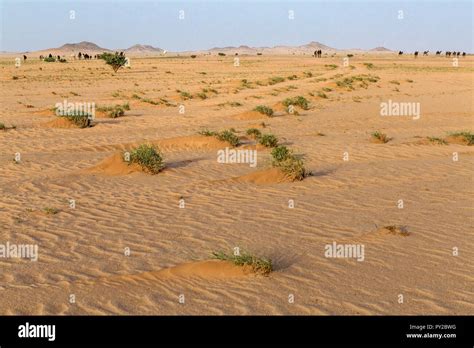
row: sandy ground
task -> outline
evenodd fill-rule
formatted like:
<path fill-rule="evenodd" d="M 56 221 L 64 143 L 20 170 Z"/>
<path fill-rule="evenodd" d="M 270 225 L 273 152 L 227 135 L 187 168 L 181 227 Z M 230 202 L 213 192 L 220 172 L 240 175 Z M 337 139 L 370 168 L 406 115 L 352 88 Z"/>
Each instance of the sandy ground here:
<path fill-rule="evenodd" d="M 101 61 L 47 63 L 32 59 L 15 69 L 13 59 L 1 58 L 1 97 L 0 122 L 18 127 L 0 132 L 0 243 L 38 244 L 39 261 L 0 257 L 0 314 L 440 314 L 470 314 L 474 312 L 473 148 L 462 144 L 435 145 L 425 140 L 427 136 L 445 137 L 448 131 L 472 130 L 474 58 L 460 58 L 457 69 L 445 57 L 405 57 L 368 55 L 351 59 L 351 68 L 342 66 L 342 57 L 317 59 L 305 56 L 240 57 L 240 66 L 234 67 L 233 57 L 131 59 L 132 67 L 115 73 Z M 246 164 L 221 164 L 216 161 L 216 151 L 226 146 L 215 139 L 196 135 L 200 129 L 222 130 L 233 127 L 241 134 L 264 121 L 268 131 L 303 157 L 313 175 L 299 182 L 280 182 L 268 170 L 257 180 L 243 180 L 271 167 L 270 150 L 258 148 L 258 164 L 255 169 Z M 50 109 L 65 99 L 74 102 L 95 102 L 97 107 L 129 102 L 132 109 L 119 119 L 97 118 L 95 127 L 84 129 L 50 127 L 55 118 Z M 122 150 L 145 141 L 160 145 L 169 168 L 157 175 L 122 169 L 113 158 Z M 257 276 L 221 261 L 210 261 L 212 251 L 231 251 L 234 246 L 273 260 L 275 269 L 268 277 Z M 380 116 L 380 103 L 388 100 L 421 103 L 421 118 Z M 325 246 L 334 242 L 365 245 L 365 260 L 325 258 Z M 295 116 L 281 111 L 281 100 L 300 95 L 309 99 L 311 108 Z M 363 88 L 356 84 L 354 90 L 338 87 L 334 81 L 365 73 L 380 78 Z M 250 111 L 259 104 L 276 108 L 275 117 L 254 117 Z M 369 134 L 378 129 L 393 139 L 384 145 L 371 142 Z M 392 225 L 406 226 L 409 236 L 388 233 L 380 227 Z M 297 77 L 274 85 L 265 84 L 271 77 Z M 184 101 L 176 90 L 187 91 L 195 97 Z M 203 88 L 212 89 L 204 100 L 196 96 Z M 44 208 L 58 208 L 58 214 L 45 214 Z M 167 100 L 156 106 L 142 99 Z M 317 95 L 324 87 L 329 88 L 326 99 Z M 12 162 L 16 152 L 21 153 L 21 163 Z M 76 200 L 76 209 L 69 208 L 69 199 Z M 179 198 L 184 197 L 185 209 L 179 208 Z M 186 106 L 184 114 L 179 113 L 178 104 Z M 401 198 L 405 202 L 402 210 L 396 205 Z M 294 208 L 288 208 L 288 200 L 294 200 Z M 455 151 L 460 160 L 453 161 Z"/>

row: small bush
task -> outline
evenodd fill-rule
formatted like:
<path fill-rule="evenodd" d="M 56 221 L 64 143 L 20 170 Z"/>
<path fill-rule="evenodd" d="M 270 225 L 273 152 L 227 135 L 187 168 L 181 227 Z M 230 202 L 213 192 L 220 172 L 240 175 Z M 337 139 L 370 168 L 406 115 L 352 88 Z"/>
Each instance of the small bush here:
<path fill-rule="evenodd" d="M 124 67 L 127 61 L 126 57 L 117 53 L 113 54 L 109 53 L 104 53 L 101 55 L 101 59 L 104 59 L 106 63 L 112 67 L 114 72 L 117 72 L 120 68 Z"/>
<path fill-rule="evenodd" d="M 221 56 L 226 56 L 226 54 L 221 52 L 219 52 L 218 55 Z"/>
<path fill-rule="evenodd" d="M 273 159 L 272 164 L 273 166 L 278 168 L 284 172 L 288 178 L 289 178 L 293 181 L 298 180 L 298 181 L 302 180 L 309 175 L 305 168 L 302 160 L 297 158 L 289 149 L 284 146 L 279 146 L 272 150 L 272 155 Z"/>
<path fill-rule="evenodd" d="M 366 67 L 368 69 L 373 69 L 374 68 L 374 64 L 372 63 L 363 63 Z"/>
<path fill-rule="evenodd" d="M 280 145 L 280 146 L 275 147 L 272 151 L 271 154 L 275 162 L 276 161 L 278 163 L 283 161 L 290 157 L 292 154 L 290 150 L 285 146 Z"/>
<path fill-rule="evenodd" d="M 251 137 L 255 139 L 259 139 L 261 136 L 261 131 L 259 129 L 253 128 L 249 128 L 251 129 L 247 129 L 246 134 Z"/>
<path fill-rule="evenodd" d="M 195 55 L 191 55 L 190 57 L 194 59 L 194 58 L 198 57 Z"/>
<path fill-rule="evenodd" d="M 43 212 L 48 215 L 55 215 L 59 213 L 60 211 L 59 209 L 50 207 L 45 207 L 44 209 L 43 207 Z"/>
<path fill-rule="evenodd" d="M 251 267 L 252 271 L 258 274 L 264 275 L 266 276 L 273 271 L 273 267 L 271 259 L 260 258 L 250 254 L 243 252 L 239 255 L 229 254 L 219 251 L 221 252 L 213 252 L 213 257 L 219 260 L 231 262 L 238 266 L 247 266 Z"/>
<path fill-rule="evenodd" d="M 46 62 L 54 62 L 57 60 L 53 57 L 45 57 L 44 60 Z"/>
<path fill-rule="evenodd" d="M 207 95 L 203 92 L 199 92 L 201 93 L 197 93 L 196 96 L 203 100 L 207 99 Z"/>
<path fill-rule="evenodd" d="M 259 105 L 253 109 L 256 111 L 262 114 L 264 114 L 271 117 L 272 115 L 273 117 L 274 112 L 271 108 L 263 105 Z"/>
<path fill-rule="evenodd" d="M 373 139 L 374 140 L 383 143 L 387 143 L 390 139 L 386 134 L 378 131 L 374 131 L 376 132 L 372 132 L 371 135 Z"/>
<path fill-rule="evenodd" d="M 203 130 L 198 132 L 198 134 L 205 136 L 217 136 L 218 133 L 214 131 L 211 131 L 207 129 L 205 129 Z"/>
<path fill-rule="evenodd" d="M 270 85 L 272 85 L 283 82 L 286 80 L 282 77 L 274 77 L 270 78 L 270 79 L 268 83 Z"/>
<path fill-rule="evenodd" d="M 267 147 L 276 147 L 278 144 L 278 139 L 272 134 L 263 134 L 259 139 L 259 143 L 264 146 Z"/>
<path fill-rule="evenodd" d="M 296 96 L 298 97 L 288 98 L 283 101 L 283 105 L 287 107 L 291 106 L 289 105 L 298 106 L 302 108 L 302 109 L 307 110 L 309 109 L 309 103 L 307 99 L 302 96 Z"/>
<path fill-rule="evenodd" d="M 13 80 L 17 80 L 20 78 L 17 76 L 13 76 L 12 78 Z"/>
<path fill-rule="evenodd" d="M 163 158 L 161 153 L 159 149 L 149 144 L 143 144 L 138 147 L 130 152 L 130 159 L 129 164 L 136 163 L 140 165 L 142 169 L 152 174 L 156 174 L 160 172 L 165 166 L 163 162 Z"/>
<path fill-rule="evenodd" d="M 192 99 L 192 95 L 190 93 L 183 91 L 179 91 L 180 95 L 183 100 Z"/>
<path fill-rule="evenodd" d="M 320 91 L 317 92 L 319 93 L 317 93 L 320 98 L 326 99 L 328 98 L 326 94 L 324 92 Z"/>
<path fill-rule="evenodd" d="M 427 137 L 428 140 L 432 143 L 434 143 L 442 145 L 446 145 L 447 143 L 444 139 L 437 137 Z"/>
<path fill-rule="evenodd" d="M 229 144 L 233 146 L 237 146 L 240 144 L 240 140 L 239 139 L 234 133 L 232 130 L 225 130 L 216 135 L 219 140 L 228 142 Z"/>

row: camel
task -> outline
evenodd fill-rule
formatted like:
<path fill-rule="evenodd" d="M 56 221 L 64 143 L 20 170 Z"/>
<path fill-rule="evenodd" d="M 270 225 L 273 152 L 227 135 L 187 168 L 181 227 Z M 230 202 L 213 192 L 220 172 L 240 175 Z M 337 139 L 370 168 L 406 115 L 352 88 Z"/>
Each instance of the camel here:
<path fill-rule="evenodd" d="M 27 60 L 27 56 L 25 55 L 23 55 L 24 62 L 25 61 Z"/>
<path fill-rule="evenodd" d="M 419 53 L 420 52 L 416 51 L 414 53 L 415 58 L 417 58 Z"/>
<path fill-rule="evenodd" d="M 403 55 L 403 51 L 399 51 L 398 55 L 400 56 Z"/>
<path fill-rule="evenodd" d="M 423 52 L 423 56 L 428 56 L 429 50 Z"/>

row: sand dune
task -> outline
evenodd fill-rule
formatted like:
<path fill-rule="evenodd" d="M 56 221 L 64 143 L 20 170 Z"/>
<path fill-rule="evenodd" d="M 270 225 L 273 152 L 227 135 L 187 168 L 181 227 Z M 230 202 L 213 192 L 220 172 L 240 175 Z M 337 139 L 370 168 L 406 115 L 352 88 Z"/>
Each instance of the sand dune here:
<path fill-rule="evenodd" d="M 12 60 L 3 58 L 0 122 L 17 129 L 0 130 L 0 242 L 38 244 L 38 261 L 0 258 L 0 314 L 253 314 L 471 314 L 474 310 L 474 244 L 472 212 L 473 147 L 458 137 L 451 138 L 447 132 L 472 130 L 473 57 L 462 58 L 456 69 L 443 57 L 398 57 L 381 52 L 351 58 L 351 68 L 342 66 L 341 56 L 317 59 L 306 56 L 241 57 L 241 67 L 234 67 L 232 57 L 163 58 L 134 58 L 131 68 L 114 73 L 101 61 L 73 61 L 62 64 L 29 60 L 16 69 Z M 132 109 L 119 118 L 96 117 L 92 129 L 44 127 L 44 123 L 64 123 L 48 110 L 65 99 L 111 106 L 129 102 Z M 301 157 L 312 175 L 301 181 L 290 182 L 272 166 L 271 149 L 257 146 L 246 137 L 248 127 L 272 134 Z M 257 167 L 242 163 L 217 163 L 217 150 L 230 146 L 225 142 L 196 134 L 204 128 L 219 131 L 232 128 L 243 143 L 236 149 L 258 149 Z M 254 276 L 235 266 L 210 259 L 213 251 L 232 251 L 235 246 L 273 260 L 275 271 L 268 277 Z M 155 175 L 142 174 L 140 166 L 124 164 L 121 153 L 143 143 L 152 143 L 162 150 L 167 169 Z M 421 118 L 380 116 L 380 103 L 390 100 L 421 103 Z M 365 260 L 325 257 L 325 247 L 333 243 L 364 244 Z M 302 95 L 309 101 L 309 109 L 288 115 L 282 101 Z M 253 118 L 257 104 L 274 108 L 274 117 Z M 388 143 L 372 144 L 371 132 L 383 132 L 392 139 Z M 425 140 L 429 137 L 447 139 L 446 144 Z M 266 84 L 274 76 L 285 79 L 273 85 Z M 16 152 L 22 155 L 19 164 L 13 161 Z M 241 79 L 246 79 L 250 87 L 241 87 Z M 404 295 L 405 303 L 398 303 L 398 294 Z M 402 225 L 410 234 L 400 234 Z M 180 114 L 180 103 L 187 109 Z"/>

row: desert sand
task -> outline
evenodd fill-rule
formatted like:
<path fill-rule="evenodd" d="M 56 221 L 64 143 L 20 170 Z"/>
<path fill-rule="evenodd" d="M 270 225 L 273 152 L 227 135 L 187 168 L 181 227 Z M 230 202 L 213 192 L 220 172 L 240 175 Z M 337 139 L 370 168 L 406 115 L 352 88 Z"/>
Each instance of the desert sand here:
<path fill-rule="evenodd" d="M 16 69 L 13 58 L 1 58 L 1 99 L 0 122 L 17 129 L 0 130 L 0 242 L 38 244 L 38 261 L 0 257 L 0 314 L 216 314 L 373 315 L 390 314 L 470 314 L 474 312 L 473 148 L 455 140 L 443 145 L 427 141 L 426 137 L 447 137 L 447 132 L 472 130 L 474 60 L 471 56 L 460 58 L 457 68 L 445 57 L 418 57 L 379 53 L 354 56 L 344 68 L 341 56 L 316 59 L 309 56 L 240 56 L 240 66 L 234 66 L 234 56 L 162 57 L 131 58 L 131 67 L 115 72 L 101 60 L 46 63 L 33 56 Z M 197 135 L 204 128 L 217 131 L 232 128 L 246 142 L 245 131 L 253 126 L 277 136 L 279 141 L 304 156 L 305 166 L 313 174 L 301 181 L 290 182 L 271 166 L 270 149 L 258 147 L 258 165 L 217 163 L 216 151 L 228 145 L 216 139 Z M 64 100 L 108 106 L 129 102 L 130 110 L 119 118 L 96 117 L 93 128 L 62 127 L 51 109 Z M 121 152 L 147 141 L 161 148 L 168 168 L 153 176 L 120 162 Z M 212 260 L 212 251 L 230 251 L 236 247 L 273 260 L 274 270 L 269 276 L 257 275 L 223 261 Z M 421 103 L 421 118 L 380 116 L 380 103 L 388 100 Z M 325 246 L 334 242 L 364 244 L 365 260 L 325 258 Z M 287 97 L 305 96 L 311 108 L 288 115 L 280 103 Z M 377 81 L 349 89 L 336 84 L 347 76 L 375 75 Z M 370 133 L 379 130 L 392 138 L 388 143 L 372 143 Z M 273 118 L 251 112 L 259 104 L 275 109 Z M 383 226 L 403 226 L 407 233 L 392 233 Z M 283 83 L 267 84 L 273 77 L 285 77 Z M 16 152 L 22 154 L 19 164 L 13 161 Z M 193 98 L 184 100 L 181 91 L 188 92 Z M 75 209 L 70 208 L 70 199 L 75 200 Z M 182 197 L 186 207 L 178 207 Z"/>

